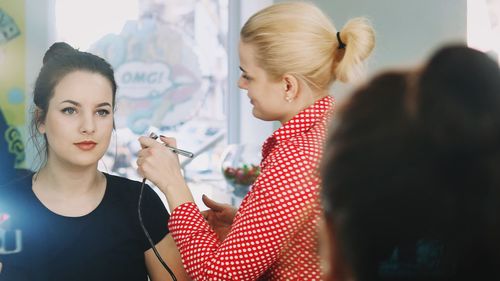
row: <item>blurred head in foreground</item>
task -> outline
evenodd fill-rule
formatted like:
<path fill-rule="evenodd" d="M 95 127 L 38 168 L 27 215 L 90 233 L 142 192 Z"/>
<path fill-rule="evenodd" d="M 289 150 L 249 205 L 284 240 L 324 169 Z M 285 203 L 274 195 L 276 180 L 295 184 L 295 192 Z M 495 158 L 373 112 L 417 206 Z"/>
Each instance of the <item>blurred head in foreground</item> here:
<path fill-rule="evenodd" d="M 365 281 L 386 280 L 500 280 L 500 74 L 498 64 L 481 52 L 461 46 L 450 46 L 438 50 L 420 70 L 402 72 L 390 72 L 379 75 L 357 90 L 336 117 L 326 147 L 322 173 L 324 186 L 322 196 L 325 210 L 329 266 L 328 279 Z"/>

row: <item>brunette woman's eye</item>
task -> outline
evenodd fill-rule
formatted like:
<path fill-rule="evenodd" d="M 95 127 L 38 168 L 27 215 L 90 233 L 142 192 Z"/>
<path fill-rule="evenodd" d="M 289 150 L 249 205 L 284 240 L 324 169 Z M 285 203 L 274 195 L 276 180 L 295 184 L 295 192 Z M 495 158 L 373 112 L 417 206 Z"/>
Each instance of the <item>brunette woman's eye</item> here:
<path fill-rule="evenodd" d="M 99 109 L 101 110 L 97 110 L 96 114 L 99 116 L 103 117 L 109 115 L 110 113 L 110 111 L 106 109 Z"/>
<path fill-rule="evenodd" d="M 61 110 L 61 112 L 65 113 L 63 114 L 71 115 L 75 113 L 76 113 L 76 109 L 72 107 L 67 107 Z"/>

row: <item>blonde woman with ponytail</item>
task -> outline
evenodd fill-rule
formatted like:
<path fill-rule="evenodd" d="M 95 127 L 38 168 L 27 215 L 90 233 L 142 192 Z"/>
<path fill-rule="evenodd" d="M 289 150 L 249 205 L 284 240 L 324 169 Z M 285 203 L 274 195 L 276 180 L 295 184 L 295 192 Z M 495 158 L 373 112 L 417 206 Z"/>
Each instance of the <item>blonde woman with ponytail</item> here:
<path fill-rule="evenodd" d="M 147 138 L 140 139 L 143 148 L 137 160 L 139 173 L 153 182 L 165 193 L 172 212 L 168 226 L 182 255 L 185 268 L 194 280 L 255 280 L 259 279 L 282 280 L 317 280 L 321 278 L 318 251 L 317 227 L 321 212 L 319 197 L 319 176 L 317 172 L 327 127 L 334 105 L 334 99 L 329 94 L 329 87 L 337 80 L 345 82 L 357 79 L 362 69 L 363 63 L 374 47 L 374 31 L 365 19 L 354 19 L 348 22 L 342 30 L 337 30 L 328 18 L 314 5 L 301 2 L 286 2 L 269 6 L 253 15 L 242 28 L 239 48 L 241 76 L 238 83 L 240 88 L 245 90 L 253 107 L 253 116 L 266 121 L 279 121 L 282 125 L 263 143 L 262 152 L 261 173 L 238 209 L 234 211 L 227 205 L 217 203 L 205 197 L 204 201 L 211 210 L 202 214 L 194 203 L 192 196 L 182 176 L 176 156 L 159 143 Z M 175 147 L 175 139 L 163 137 L 162 142 Z"/>

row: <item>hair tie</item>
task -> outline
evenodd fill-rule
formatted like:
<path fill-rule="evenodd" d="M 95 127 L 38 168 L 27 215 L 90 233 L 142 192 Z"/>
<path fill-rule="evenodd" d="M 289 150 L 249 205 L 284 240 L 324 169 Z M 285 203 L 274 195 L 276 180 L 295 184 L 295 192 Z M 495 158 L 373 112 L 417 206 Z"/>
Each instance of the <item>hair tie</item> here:
<path fill-rule="evenodd" d="M 337 32 L 336 35 L 339 45 L 337 49 L 345 49 L 346 45 L 344 42 L 343 43 L 340 37 L 340 32 Z"/>

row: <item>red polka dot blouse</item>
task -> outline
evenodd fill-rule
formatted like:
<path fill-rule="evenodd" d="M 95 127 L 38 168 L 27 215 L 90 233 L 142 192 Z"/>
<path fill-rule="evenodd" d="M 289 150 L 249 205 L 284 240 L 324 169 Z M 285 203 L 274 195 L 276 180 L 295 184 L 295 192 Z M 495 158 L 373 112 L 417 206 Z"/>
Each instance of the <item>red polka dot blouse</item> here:
<path fill-rule="evenodd" d="M 333 109 L 334 101 L 332 97 L 326 96 L 301 112 L 273 133 L 262 146 L 261 173 L 252 187 L 251 191 L 244 198 L 235 218 L 230 232 L 224 241 L 220 242 L 215 233 L 209 226 L 194 203 L 186 203 L 179 206 L 172 212 L 169 223 L 169 228 L 179 249 L 187 271 L 194 280 L 320 280 L 317 225 L 321 212 L 319 197 L 319 178 L 318 167 L 326 134 L 328 120 Z"/>

